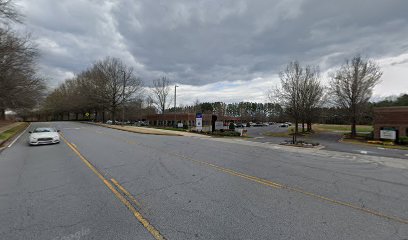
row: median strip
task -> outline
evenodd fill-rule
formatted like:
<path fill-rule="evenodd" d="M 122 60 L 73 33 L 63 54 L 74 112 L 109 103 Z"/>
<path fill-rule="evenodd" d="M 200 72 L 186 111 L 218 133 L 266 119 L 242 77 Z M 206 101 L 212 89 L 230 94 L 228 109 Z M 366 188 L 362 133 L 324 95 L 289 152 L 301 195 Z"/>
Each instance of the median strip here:
<path fill-rule="evenodd" d="M 103 175 L 103 174 L 98 171 L 95 166 L 94 166 L 81 154 L 77 148 L 64 137 L 62 133 L 61 132 L 61 137 L 66 144 L 75 152 L 85 165 L 93 171 L 98 177 L 125 206 L 132 212 L 135 217 L 156 240 L 161 240 L 165 239 L 160 233 L 157 229 L 156 229 L 143 217 L 141 213 L 137 211 L 133 205 L 120 193 L 118 191 Z M 120 189 L 121 190 L 123 189 L 131 196 L 122 186 Z M 111 181 L 115 184 L 116 181 Z"/>

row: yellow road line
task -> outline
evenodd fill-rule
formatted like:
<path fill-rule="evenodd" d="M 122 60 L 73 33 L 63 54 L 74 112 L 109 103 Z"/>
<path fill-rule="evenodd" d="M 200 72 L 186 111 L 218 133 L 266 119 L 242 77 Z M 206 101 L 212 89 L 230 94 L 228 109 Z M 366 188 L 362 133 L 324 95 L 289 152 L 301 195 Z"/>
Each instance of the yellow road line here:
<path fill-rule="evenodd" d="M 364 208 L 358 206 L 351 203 L 341 201 L 333 199 L 316 194 L 297 188 L 274 182 L 264 179 L 242 173 L 210 163 L 194 159 L 190 157 L 183 155 L 175 153 L 167 153 L 168 155 L 172 155 L 189 161 L 208 166 L 217 170 L 228 174 L 246 179 L 260 184 L 274 188 L 281 189 L 285 189 L 289 191 L 296 192 L 307 196 L 333 204 L 351 208 L 362 212 L 367 213 L 383 218 L 404 224 L 408 224 L 408 219 L 404 219 L 396 216 L 391 216 L 372 209 Z M 143 144 L 121 138 L 116 137 L 116 138 L 129 144 L 133 144 L 152 149 L 160 152 L 164 152 L 162 150 L 149 146 L 143 145 Z M 109 133 L 105 135 L 110 135 Z"/>
<path fill-rule="evenodd" d="M 223 172 L 249 180 L 268 186 L 275 188 L 279 188 L 286 189 L 290 191 L 299 193 L 311 197 L 331 203 L 347 207 L 367 213 L 380 217 L 384 218 L 405 224 L 408 224 L 408 220 L 394 216 L 390 216 L 374 210 L 366 208 L 363 208 L 353 204 L 333 199 L 316 194 L 292 187 L 253 176 L 245 174 L 226 168 L 218 166 L 214 164 L 202 161 L 196 160 L 186 156 L 178 154 L 171 154 L 179 157 L 186 159 L 190 161 L 209 166 Z"/>
<path fill-rule="evenodd" d="M 79 157 L 103 182 L 112 192 L 133 214 L 136 218 L 149 232 L 156 240 L 161 240 L 165 239 L 160 233 L 160 232 L 153 227 L 142 215 L 141 213 L 137 211 L 127 199 L 121 195 L 109 181 L 90 163 L 72 144 L 68 142 L 66 138 L 61 134 L 61 137 L 64 141 Z"/>
<path fill-rule="evenodd" d="M 111 180 L 115 186 L 125 194 L 125 195 L 129 197 L 132 202 L 136 204 L 140 209 L 141 205 L 137 200 L 136 200 L 134 196 L 129 193 L 123 186 L 119 184 L 120 183 L 115 180 L 116 179 L 111 178 Z"/>

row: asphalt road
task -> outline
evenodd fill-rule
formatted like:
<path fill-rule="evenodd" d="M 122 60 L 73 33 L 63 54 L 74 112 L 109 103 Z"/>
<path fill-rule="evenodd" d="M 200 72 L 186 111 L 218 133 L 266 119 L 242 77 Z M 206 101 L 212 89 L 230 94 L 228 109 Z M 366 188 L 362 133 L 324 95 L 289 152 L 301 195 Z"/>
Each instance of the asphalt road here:
<path fill-rule="evenodd" d="M 408 150 L 393 149 L 359 144 L 355 144 L 344 142 L 338 142 L 343 136 L 339 133 L 332 133 L 328 132 L 326 133 L 322 133 L 314 134 L 313 137 L 308 136 L 306 137 L 298 137 L 298 140 L 303 140 L 309 142 L 317 142 L 323 146 L 326 150 L 333 151 L 338 151 L 348 153 L 377 156 L 396 158 L 408 159 Z M 272 125 L 263 127 L 253 127 L 247 128 L 249 137 L 252 137 L 251 141 L 278 144 L 286 140 L 292 140 L 287 137 L 274 137 L 263 135 L 267 132 L 286 132 L 288 128 L 283 128 L 279 127 L 279 124 Z"/>
<path fill-rule="evenodd" d="M 12 146 L 0 153 L 0 239 L 151 239 L 163 237 L 169 239 L 408 239 L 408 164 L 406 160 L 336 153 L 327 151 L 317 152 L 298 150 L 294 151 L 258 143 L 225 139 L 144 135 L 73 122 L 57 122 L 53 123 L 36 123 L 32 126 L 54 126 L 59 128 L 67 141 L 56 145 L 28 147 L 26 133 Z"/>

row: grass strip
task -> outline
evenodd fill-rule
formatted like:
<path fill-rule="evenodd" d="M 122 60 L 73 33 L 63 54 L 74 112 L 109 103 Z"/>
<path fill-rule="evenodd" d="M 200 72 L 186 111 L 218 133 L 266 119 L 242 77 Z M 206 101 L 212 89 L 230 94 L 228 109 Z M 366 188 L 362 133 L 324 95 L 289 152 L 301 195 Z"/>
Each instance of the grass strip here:
<path fill-rule="evenodd" d="M 28 123 L 24 122 L 16 126 L 1 133 L 0 134 L 0 145 L 5 142 L 7 141 L 23 130 L 28 126 Z"/>

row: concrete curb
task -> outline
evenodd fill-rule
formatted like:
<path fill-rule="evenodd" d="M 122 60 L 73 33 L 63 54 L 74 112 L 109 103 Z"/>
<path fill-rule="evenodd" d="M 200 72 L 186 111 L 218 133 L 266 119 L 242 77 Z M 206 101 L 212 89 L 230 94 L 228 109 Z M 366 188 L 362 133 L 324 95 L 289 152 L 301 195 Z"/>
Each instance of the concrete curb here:
<path fill-rule="evenodd" d="M 132 129 L 130 129 L 120 128 L 104 124 L 95 123 L 89 122 L 82 122 L 80 123 L 84 123 L 98 126 L 113 129 L 128 132 L 135 133 L 151 135 L 171 136 L 185 136 L 183 135 L 174 133 L 156 132 L 150 132 L 136 131 L 132 131 Z M 167 131 L 169 131 L 168 129 Z"/>

